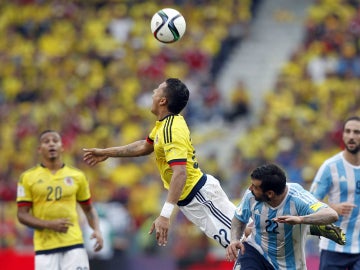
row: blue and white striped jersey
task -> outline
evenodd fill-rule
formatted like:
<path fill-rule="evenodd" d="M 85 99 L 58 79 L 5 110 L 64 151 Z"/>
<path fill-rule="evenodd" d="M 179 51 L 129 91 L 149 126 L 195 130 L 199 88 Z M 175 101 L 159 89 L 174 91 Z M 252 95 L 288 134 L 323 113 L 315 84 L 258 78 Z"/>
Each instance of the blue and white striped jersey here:
<path fill-rule="evenodd" d="M 248 223 L 249 219 L 252 218 L 254 222 L 251 235 L 245 240 L 255 248 L 273 265 L 275 269 L 300 270 L 306 269 L 305 246 L 305 242 L 307 235 L 308 225 L 301 224 L 297 225 L 292 225 L 274 222 L 272 219 L 278 216 L 287 215 L 301 216 L 310 214 L 315 212 L 319 209 L 327 206 L 323 203 L 317 200 L 313 195 L 298 184 L 294 183 L 287 183 L 288 191 L 286 197 L 280 205 L 274 208 L 265 202 L 257 202 L 250 190 L 246 192 L 235 213 L 235 217 L 244 223 Z"/>
<path fill-rule="evenodd" d="M 316 175 L 310 190 L 315 197 L 322 200 L 327 196 L 329 204 L 336 204 L 344 202 L 349 202 L 359 206 L 360 198 L 360 166 L 354 166 L 347 162 L 343 156 L 343 152 L 340 152 L 323 163 Z M 326 238 L 322 237 L 319 244 L 321 249 L 338 252 L 351 253 L 360 253 L 360 216 L 359 207 L 354 207 L 349 216 L 339 216 L 339 220 L 335 223 L 342 228 L 346 234 L 346 243 L 344 246 L 336 244 L 336 243 Z"/>

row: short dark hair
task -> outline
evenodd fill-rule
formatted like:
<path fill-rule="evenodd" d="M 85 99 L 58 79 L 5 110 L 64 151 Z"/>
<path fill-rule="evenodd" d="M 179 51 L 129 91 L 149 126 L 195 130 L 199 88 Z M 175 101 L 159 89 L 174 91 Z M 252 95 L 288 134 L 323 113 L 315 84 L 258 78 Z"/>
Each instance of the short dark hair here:
<path fill-rule="evenodd" d="M 38 139 L 40 142 L 42 137 L 42 136 L 47 133 L 55 133 L 59 134 L 60 138 L 61 137 L 59 133 L 60 132 L 58 132 L 54 130 L 48 129 L 43 131 L 39 134 Z"/>
<path fill-rule="evenodd" d="M 343 125 L 343 131 L 345 129 L 345 125 L 350 121 L 359 121 L 360 123 L 360 117 L 358 116 L 350 116 L 352 117 L 348 117 L 345 121 Z"/>
<path fill-rule="evenodd" d="M 259 180 L 262 182 L 260 186 L 260 187 L 264 193 L 265 192 L 271 190 L 275 192 L 278 195 L 282 194 L 285 190 L 286 186 L 286 176 L 284 171 L 278 166 L 274 164 L 266 164 L 261 166 L 260 166 L 253 170 L 251 174 L 251 178 L 255 180 Z"/>
<path fill-rule="evenodd" d="M 165 95 L 167 99 L 168 103 L 167 107 L 170 113 L 179 114 L 185 107 L 186 106 L 189 99 L 189 91 L 186 85 L 180 80 L 176 78 L 169 78 L 164 82 L 166 82 Z"/>

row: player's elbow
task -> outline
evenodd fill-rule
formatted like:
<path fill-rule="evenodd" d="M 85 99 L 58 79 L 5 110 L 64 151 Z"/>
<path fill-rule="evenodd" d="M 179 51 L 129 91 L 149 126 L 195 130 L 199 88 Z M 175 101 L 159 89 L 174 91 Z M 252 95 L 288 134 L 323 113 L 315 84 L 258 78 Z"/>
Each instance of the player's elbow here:
<path fill-rule="evenodd" d="M 331 223 L 336 222 L 339 218 L 338 213 L 333 209 L 332 208 L 328 208 L 327 214 L 330 221 L 328 222 Z"/>

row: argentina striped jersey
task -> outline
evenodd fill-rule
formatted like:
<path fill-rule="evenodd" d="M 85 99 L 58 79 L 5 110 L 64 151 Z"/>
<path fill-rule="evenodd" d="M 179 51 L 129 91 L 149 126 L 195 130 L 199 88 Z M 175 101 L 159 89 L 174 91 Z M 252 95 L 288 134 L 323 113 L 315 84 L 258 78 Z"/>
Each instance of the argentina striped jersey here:
<path fill-rule="evenodd" d="M 273 265 L 275 269 L 301 270 L 306 269 L 306 262 L 304 249 L 308 226 L 303 224 L 294 225 L 279 223 L 273 221 L 274 217 L 285 215 L 301 216 L 310 214 L 315 212 L 319 209 L 326 206 L 324 203 L 320 202 L 309 192 L 302 188 L 299 184 L 293 183 L 287 183 L 288 191 L 286 196 L 279 206 L 273 208 L 265 202 L 260 202 L 256 201 L 254 195 L 248 190 L 236 210 L 235 215 L 242 223 L 247 223 L 251 217 L 254 222 L 251 235 L 245 240 L 255 248 Z"/>
<path fill-rule="evenodd" d="M 336 244 L 336 243 L 326 238 L 321 238 L 320 243 L 320 248 L 331 251 L 349 253 L 360 253 L 360 215 L 359 211 L 360 193 L 360 166 L 353 166 L 344 159 L 343 152 L 340 152 L 323 163 L 316 175 L 310 191 L 319 199 L 324 199 L 327 195 L 329 204 L 338 204 L 344 202 L 352 203 L 359 206 L 354 208 L 353 209 L 349 216 L 339 216 L 339 220 L 335 223 L 342 228 L 346 234 L 346 243 L 344 246 Z"/>

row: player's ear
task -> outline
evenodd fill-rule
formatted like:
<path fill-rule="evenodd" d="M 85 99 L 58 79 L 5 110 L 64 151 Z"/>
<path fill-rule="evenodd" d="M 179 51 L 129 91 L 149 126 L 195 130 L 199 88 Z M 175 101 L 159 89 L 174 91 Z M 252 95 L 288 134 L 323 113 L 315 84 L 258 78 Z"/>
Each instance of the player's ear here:
<path fill-rule="evenodd" d="M 270 190 L 266 191 L 265 194 L 271 199 L 272 197 L 273 199 L 275 195 L 276 195 L 274 191 Z"/>
<path fill-rule="evenodd" d="M 164 96 L 162 97 L 161 97 L 159 102 L 161 106 L 162 105 L 166 105 L 168 102 L 166 97 Z"/>

